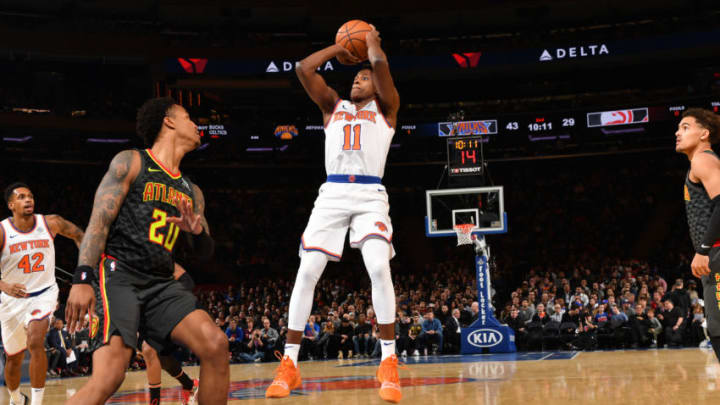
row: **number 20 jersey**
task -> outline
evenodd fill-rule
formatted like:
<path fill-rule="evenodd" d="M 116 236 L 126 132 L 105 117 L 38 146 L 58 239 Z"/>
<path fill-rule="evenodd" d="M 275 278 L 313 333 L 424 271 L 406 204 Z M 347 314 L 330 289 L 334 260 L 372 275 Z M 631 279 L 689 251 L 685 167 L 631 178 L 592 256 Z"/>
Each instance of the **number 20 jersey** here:
<path fill-rule="evenodd" d="M 358 111 L 352 101 L 340 99 L 337 103 L 333 112 L 325 128 L 325 165 L 327 174 L 364 175 L 370 176 L 383 177 L 386 160 L 395 130 L 388 124 L 375 99 L 374 99 Z"/>
<path fill-rule="evenodd" d="M 173 173 L 164 167 L 153 155 L 150 149 L 139 151 L 141 159 L 141 170 L 130 187 L 116 219 L 110 229 L 105 251 L 106 255 L 116 260 L 121 268 L 133 272 L 137 275 L 147 275 L 165 278 L 172 278 L 174 268 L 173 261 L 173 250 L 178 238 L 180 230 L 176 225 L 168 222 L 166 218 L 180 216 L 175 202 L 175 198 L 188 199 L 193 203 L 193 194 L 191 182 L 184 178 L 181 173 Z"/>

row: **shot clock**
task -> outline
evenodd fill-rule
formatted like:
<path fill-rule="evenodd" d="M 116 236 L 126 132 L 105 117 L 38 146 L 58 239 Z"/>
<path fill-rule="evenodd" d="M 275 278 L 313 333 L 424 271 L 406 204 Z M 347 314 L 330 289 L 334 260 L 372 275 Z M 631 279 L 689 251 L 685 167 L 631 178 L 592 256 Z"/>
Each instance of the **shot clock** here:
<path fill-rule="evenodd" d="M 448 172 L 450 176 L 477 175 L 482 174 L 482 151 L 483 143 L 488 141 L 488 138 L 483 136 L 468 136 L 464 137 L 446 138 L 447 146 Z"/>

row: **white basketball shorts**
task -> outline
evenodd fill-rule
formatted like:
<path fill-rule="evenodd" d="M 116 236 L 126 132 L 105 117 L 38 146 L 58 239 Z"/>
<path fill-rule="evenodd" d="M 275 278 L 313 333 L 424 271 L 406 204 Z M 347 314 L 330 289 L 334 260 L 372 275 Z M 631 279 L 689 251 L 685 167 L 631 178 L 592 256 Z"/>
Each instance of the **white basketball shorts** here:
<path fill-rule="evenodd" d="M 9 355 L 14 355 L 19 353 L 26 349 L 27 345 L 27 334 L 26 329 L 30 322 L 40 320 L 47 318 L 56 310 L 59 290 L 56 284 L 52 284 L 49 288 L 37 296 L 24 298 L 17 298 L 9 296 L 3 293 L 0 296 L 0 327 L 2 335 L 2 340 L 5 352 Z"/>
<path fill-rule="evenodd" d="M 350 247 L 361 248 L 364 241 L 370 238 L 380 238 L 391 244 L 391 259 L 395 254 L 392 242 L 393 229 L 389 215 L 388 197 L 384 186 L 379 184 L 335 183 L 327 182 L 321 186 L 310 217 L 302 237 L 299 251 L 300 257 L 306 251 L 317 251 L 326 254 L 330 260 L 339 261 L 342 255 L 346 235 L 349 228 Z"/>

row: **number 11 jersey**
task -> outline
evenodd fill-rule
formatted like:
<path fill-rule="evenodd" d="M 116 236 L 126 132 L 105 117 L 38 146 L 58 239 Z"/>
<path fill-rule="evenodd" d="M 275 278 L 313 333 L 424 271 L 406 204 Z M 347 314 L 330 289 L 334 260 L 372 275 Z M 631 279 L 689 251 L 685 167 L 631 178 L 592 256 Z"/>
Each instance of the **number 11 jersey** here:
<path fill-rule="evenodd" d="M 174 269 L 172 253 L 180 232 L 177 226 L 167 221 L 168 217 L 180 216 L 174 199 L 188 199 L 193 203 L 193 192 L 191 182 L 184 178 L 181 173 L 173 173 L 162 165 L 160 161 L 154 157 L 150 149 L 139 151 L 141 159 L 141 170 L 130 187 L 118 215 L 110 229 L 104 254 L 116 261 L 125 269 L 140 275 L 144 274 L 164 278 L 172 278 Z"/>
<path fill-rule="evenodd" d="M 339 99 L 325 128 L 325 166 L 327 174 L 360 175 L 383 177 L 386 160 L 395 130 L 388 124 L 375 99 L 359 110 L 351 101 Z"/>

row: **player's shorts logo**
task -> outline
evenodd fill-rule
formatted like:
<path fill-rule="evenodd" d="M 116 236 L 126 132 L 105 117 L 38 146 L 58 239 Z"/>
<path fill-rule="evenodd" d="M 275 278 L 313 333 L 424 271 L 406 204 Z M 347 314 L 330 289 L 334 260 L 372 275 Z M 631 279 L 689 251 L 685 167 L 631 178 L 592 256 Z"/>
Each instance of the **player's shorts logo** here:
<path fill-rule="evenodd" d="M 42 312 L 38 309 L 36 309 L 31 312 L 31 316 L 35 316 L 41 313 Z"/>
<path fill-rule="evenodd" d="M 356 177 L 354 175 L 350 175 L 348 178 L 348 180 L 350 183 L 354 183 L 356 181 Z"/>
<path fill-rule="evenodd" d="M 689 192 L 687 185 L 685 185 L 684 188 L 684 199 L 685 201 L 689 201 L 691 200 Z"/>
<path fill-rule="evenodd" d="M 383 232 L 387 232 L 388 230 L 387 226 L 382 222 L 377 221 L 374 225 L 378 227 L 379 230 Z"/>
<path fill-rule="evenodd" d="M 99 327 L 99 318 L 95 316 L 94 315 L 91 319 L 90 326 L 90 338 L 94 338 L 97 334 Z"/>

